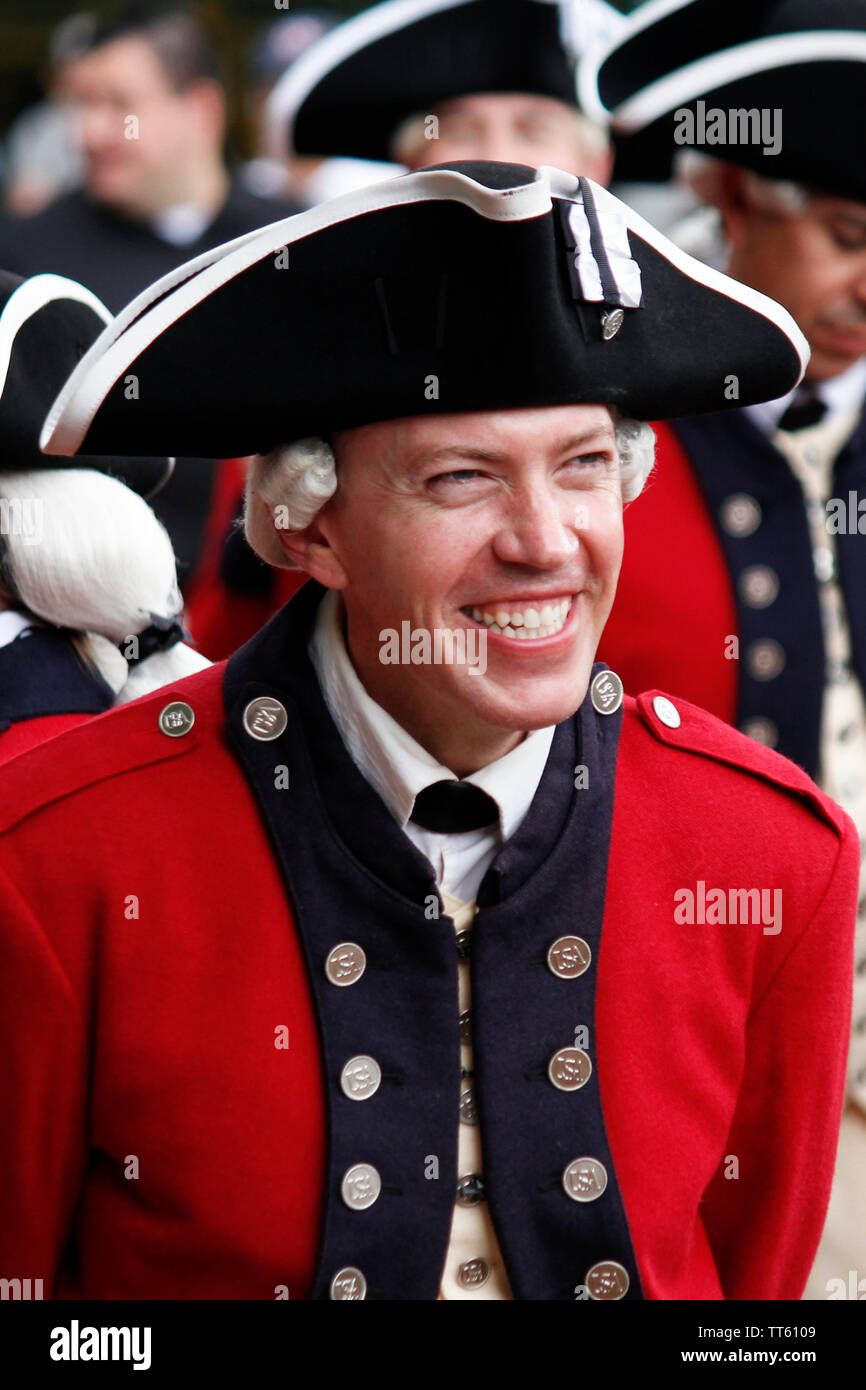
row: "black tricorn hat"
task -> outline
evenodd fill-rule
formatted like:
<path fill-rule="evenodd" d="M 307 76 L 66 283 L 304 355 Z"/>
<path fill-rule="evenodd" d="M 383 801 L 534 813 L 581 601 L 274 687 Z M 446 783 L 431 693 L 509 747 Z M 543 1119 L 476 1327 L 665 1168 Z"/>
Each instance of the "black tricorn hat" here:
<path fill-rule="evenodd" d="M 273 154 L 334 155 L 388 160 L 391 140 L 400 124 L 415 113 L 427 114 L 448 99 L 480 93 L 523 93 L 551 97 L 576 106 L 575 63 L 562 26 L 568 23 L 569 7 L 554 0 L 385 0 L 335 28 L 307 50 L 276 85 L 268 104 L 268 123 Z"/>
<path fill-rule="evenodd" d="M 215 457 L 261 453 L 301 438 L 389 419 L 436 414 L 586 403 L 612 404 L 639 420 L 685 415 L 777 398 L 795 387 L 809 359 L 808 344 L 789 314 L 772 300 L 693 260 L 602 187 L 556 169 L 463 162 L 392 178 L 246 235 L 170 273 L 121 311 L 76 369 L 47 416 L 41 446 L 52 452 L 142 450 Z"/>
<path fill-rule="evenodd" d="M 0 270 L 0 472 L 69 467 L 90 468 L 116 477 L 145 498 L 154 494 L 169 476 L 174 462 L 168 458 L 106 457 L 46 458 L 39 448 L 40 431 L 47 409 L 72 370 L 112 317 L 98 298 L 78 282 L 53 274 L 41 274 L 26 279 Z"/>
<path fill-rule="evenodd" d="M 580 68 L 579 91 L 582 106 L 598 119 L 609 118 L 618 143 L 618 174 L 626 158 L 630 177 L 639 177 L 642 164 L 649 178 L 660 161 L 685 144 L 770 178 L 800 182 L 851 200 L 866 201 L 866 0 L 693 0 L 650 0 L 635 11 L 619 36 Z M 760 113 L 767 112 L 765 134 L 760 134 Z M 765 139 L 773 121 L 779 138 Z M 725 122 L 714 119 L 712 112 L 724 113 Z"/>

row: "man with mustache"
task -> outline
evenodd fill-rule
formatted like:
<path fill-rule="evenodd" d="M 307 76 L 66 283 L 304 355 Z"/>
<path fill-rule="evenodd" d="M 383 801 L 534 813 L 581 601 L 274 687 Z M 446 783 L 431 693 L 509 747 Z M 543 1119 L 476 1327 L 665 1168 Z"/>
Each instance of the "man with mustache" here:
<path fill-rule="evenodd" d="M 776 401 L 660 427 L 657 482 L 632 516 L 617 600 L 600 649 L 633 691 L 657 685 L 691 699 L 800 763 L 853 816 L 866 847 L 866 504 L 866 242 L 866 184 L 863 143 L 866 126 L 866 4 L 861 0 L 765 0 L 721 9 L 709 0 L 643 5 L 616 46 L 600 61 L 593 82 L 622 138 L 645 150 L 686 137 L 701 143 L 691 159 L 694 183 L 721 215 L 729 251 L 726 272 L 784 304 L 809 340 L 812 355 L 802 387 Z M 810 1297 L 826 1298 L 832 1281 L 866 1262 L 866 883 L 862 883 L 858 917 L 853 1028 L 838 1181 Z M 708 341 L 726 373 L 727 345 L 708 327 Z M 739 384 L 731 374 L 728 394 L 735 401 Z"/>

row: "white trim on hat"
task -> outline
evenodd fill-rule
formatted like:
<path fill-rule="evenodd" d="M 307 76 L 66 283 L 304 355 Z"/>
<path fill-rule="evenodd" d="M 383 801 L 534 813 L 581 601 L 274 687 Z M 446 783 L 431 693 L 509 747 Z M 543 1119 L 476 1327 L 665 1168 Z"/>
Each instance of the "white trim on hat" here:
<path fill-rule="evenodd" d="M 51 273 L 42 273 L 28 278 L 11 293 L 0 313 L 0 399 L 4 393 L 15 338 L 22 327 L 33 315 L 51 302 L 65 300 L 80 302 L 90 308 L 103 323 L 111 324 L 112 316 L 106 306 L 88 289 L 72 279 Z"/>
<path fill-rule="evenodd" d="M 75 455 L 106 395 L 143 350 L 173 323 L 217 289 L 258 262 L 312 234 L 368 212 L 433 200 L 460 201 L 478 214 L 500 222 L 525 220 L 545 215 L 552 207 L 548 181 L 537 178 L 522 186 L 503 190 L 489 188 L 454 170 L 423 170 L 353 191 L 327 203 L 250 232 L 173 270 L 139 295 L 101 333 L 66 381 L 45 419 L 40 438 L 40 450 L 49 455 Z M 573 191 L 577 181 L 568 176 Z"/>
<path fill-rule="evenodd" d="M 258 230 L 255 234 L 228 244 L 221 258 L 191 277 L 183 266 L 140 295 L 125 311 L 128 329 L 119 326 L 120 316 L 103 331 L 72 373 L 45 419 L 39 447 L 49 455 L 76 455 L 102 402 L 126 370 L 160 334 L 220 287 L 265 258 L 316 232 L 367 212 L 432 200 L 457 201 L 481 215 L 500 222 L 529 220 L 549 213 L 554 198 L 580 202 L 580 183 L 576 177 L 550 166 L 542 166 L 531 183 L 508 189 L 492 189 L 455 170 L 425 170 L 365 188 Z M 604 188 L 590 181 L 597 208 L 617 218 L 686 276 L 763 316 L 788 337 L 801 361 L 800 381 L 810 358 L 809 344 L 790 314 L 772 299 L 689 256 Z"/>
<path fill-rule="evenodd" d="M 800 64 L 814 65 L 823 61 L 845 61 L 866 63 L 866 34 L 862 31 L 845 31 L 827 30 L 772 36 L 734 47 L 698 60 L 652 83 L 616 108 L 610 115 L 611 123 L 616 132 L 630 134 L 643 129 L 659 117 L 731 81 L 780 68 Z"/>
<path fill-rule="evenodd" d="M 695 0 L 645 0 L 625 20 L 622 30 L 604 45 L 591 54 L 588 61 L 580 65 L 577 77 L 578 104 L 587 116 L 604 125 L 610 120 L 610 112 L 601 99 L 598 87 L 598 78 L 601 68 L 613 53 L 625 47 L 635 36 L 673 13 L 695 3 Z"/>

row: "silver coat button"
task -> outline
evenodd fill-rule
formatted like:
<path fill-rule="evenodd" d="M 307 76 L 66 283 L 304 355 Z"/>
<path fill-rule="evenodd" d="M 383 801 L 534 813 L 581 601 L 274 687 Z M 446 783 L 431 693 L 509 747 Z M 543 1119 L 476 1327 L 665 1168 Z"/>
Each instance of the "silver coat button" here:
<path fill-rule="evenodd" d="M 355 1267 L 348 1266 L 339 1270 L 334 1276 L 330 1285 L 329 1296 L 331 1300 L 362 1300 L 366 1298 L 368 1286 L 367 1281 L 363 1273 Z"/>
<path fill-rule="evenodd" d="M 360 979 L 366 967 L 366 954 L 357 943 L 347 942 L 335 946 L 328 955 L 325 964 L 325 975 L 331 983 L 340 987 L 352 985 Z"/>
<path fill-rule="evenodd" d="M 345 1096 L 356 1101 L 363 1101 L 373 1096 L 379 1088 L 382 1078 L 381 1068 L 375 1059 L 367 1055 L 359 1055 L 352 1058 L 343 1066 L 340 1077 L 340 1086 Z"/>
<path fill-rule="evenodd" d="M 563 1186 L 566 1193 L 572 1200 L 582 1203 L 594 1201 L 604 1193 L 608 1182 L 607 1170 L 601 1162 L 591 1157 L 581 1157 L 568 1164 L 562 1175 Z"/>
<path fill-rule="evenodd" d="M 489 1265 L 484 1259 L 479 1257 L 466 1262 L 460 1265 L 457 1272 L 457 1282 L 461 1287 L 469 1289 L 481 1287 L 488 1281 L 490 1273 Z"/>
<path fill-rule="evenodd" d="M 755 565 L 744 568 L 739 579 L 739 587 L 742 598 L 748 606 L 758 609 L 770 606 L 778 596 L 780 588 L 780 581 L 775 571 L 767 566 Z"/>
<path fill-rule="evenodd" d="M 468 1086 L 461 1090 L 459 1106 L 459 1119 L 462 1123 L 469 1124 L 478 1124 L 478 1117 L 474 1094 L 472 1087 Z"/>
<path fill-rule="evenodd" d="M 769 681 L 778 677 L 784 668 L 786 659 L 783 647 L 773 639 L 762 639 L 749 645 L 745 654 L 749 674 L 755 679 L 761 681 Z"/>
<path fill-rule="evenodd" d="M 590 1298 L 599 1301 L 613 1301 L 623 1298 L 629 1289 L 630 1280 L 627 1272 L 621 1264 L 615 1261 L 601 1261 L 592 1266 L 586 1274 L 584 1282 Z"/>
<path fill-rule="evenodd" d="M 251 701 L 246 707 L 243 714 L 243 726 L 249 735 L 259 741 L 271 741 L 280 737 L 287 727 L 288 721 L 287 711 L 280 701 L 270 697 L 260 697 Z"/>
<path fill-rule="evenodd" d="M 721 504 L 720 519 L 724 530 L 730 535 L 737 537 L 746 537 L 754 533 L 761 524 L 762 516 L 761 506 L 753 496 L 743 493 L 729 495 Z"/>
<path fill-rule="evenodd" d="M 549 949 L 547 955 L 548 968 L 558 977 L 566 979 L 578 978 L 588 969 L 592 958 L 591 948 L 585 940 L 578 936 L 564 936 L 556 940 Z"/>
<path fill-rule="evenodd" d="M 189 733 L 195 721 L 195 713 L 190 705 L 182 701 L 174 701 L 163 707 L 158 718 L 158 726 L 163 733 L 171 737 L 180 737 Z"/>
<path fill-rule="evenodd" d="M 666 696 L 654 696 L 652 703 L 654 712 L 659 720 L 667 727 L 673 729 L 679 728 L 681 724 L 681 717 L 675 705 Z"/>
<path fill-rule="evenodd" d="M 355 1210 L 366 1210 L 375 1203 L 381 1192 L 381 1178 L 376 1168 L 372 1164 L 360 1163 L 349 1168 L 344 1175 L 341 1184 L 341 1196 L 346 1205 Z"/>
<path fill-rule="evenodd" d="M 611 671 L 606 670 L 597 673 L 593 678 L 590 685 L 590 697 L 593 707 L 599 714 L 606 715 L 614 714 L 622 705 L 624 689 L 623 684 L 619 676 Z"/>
<path fill-rule="evenodd" d="M 741 732 L 756 741 L 770 748 L 774 748 L 778 745 L 779 731 L 775 723 L 770 719 L 758 716 L 744 721 L 740 726 Z"/>
<path fill-rule="evenodd" d="M 551 1059 L 548 1066 L 548 1075 L 551 1082 L 557 1089 L 568 1092 L 576 1091 L 585 1085 L 592 1073 L 592 1063 L 587 1053 L 577 1047 L 565 1047 L 556 1052 Z"/>
<path fill-rule="evenodd" d="M 485 1193 L 483 1179 L 479 1174 L 469 1174 L 461 1177 L 458 1182 L 456 1193 L 456 1201 L 462 1206 L 472 1207 L 478 1204 L 485 1199 Z"/>

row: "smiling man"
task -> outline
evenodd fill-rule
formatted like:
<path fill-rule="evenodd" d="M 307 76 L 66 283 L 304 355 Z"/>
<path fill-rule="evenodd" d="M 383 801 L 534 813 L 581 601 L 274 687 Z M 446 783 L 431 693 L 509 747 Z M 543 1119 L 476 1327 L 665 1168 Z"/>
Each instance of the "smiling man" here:
<path fill-rule="evenodd" d="M 843 1086 L 857 846 L 851 824 L 799 769 L 696 709 L 658 694 L 625 701 L 618 676 L 593 661 L 621 565 L 623 502 L 637 496 L 653 463 L 648 416 L 710 409 L 724 381 L 702 349 L 703 324 L 715 322 L 751 400 L 789 389 L 803 371 L 805 343 L 784 309 L 686 258 L 602 188 L 553 169 L 470 163 L 407 176 L 275 225 L 155 286 L 90 349 L 48 415 L 42 443 L 50 452 L 102 451 L 121 440 L 217 453 L 258 449 L 247 492 L 247 534 L 269 564 L 302 564 L 312 581 L 233 659 L 13 762 L 0 781 L 0 936 L 4 957 L 0 1265 L 7 1277 L 39 1277 L 57 1298 L 574 1299 L 796 1298 L 806 1277 L 827 1203 Z M 382 663 L 381 633 L 402 625 L 485 636 L 487 667 Z M 775 904 L 770 935 L 751 901 Z M 141 387 L 133 410 L 124 389 L 131 374 Z M 745 905 L 729 922 L 718 901 Z"/>

